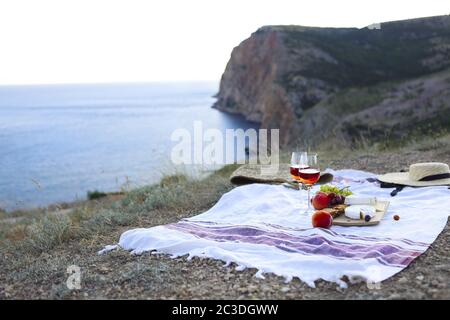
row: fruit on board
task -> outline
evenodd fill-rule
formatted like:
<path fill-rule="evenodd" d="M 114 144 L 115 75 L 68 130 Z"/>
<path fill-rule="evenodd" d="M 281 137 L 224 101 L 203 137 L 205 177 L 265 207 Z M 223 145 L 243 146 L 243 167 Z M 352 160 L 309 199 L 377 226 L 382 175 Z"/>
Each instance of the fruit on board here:
<path fill-rule="evenodd" d="M 331 205 L 335 205 L 344 204 L 345 200 L 345 196 L 337 194 L 331 193 L 329 195 Z"/>
<path fill-rule="evenodd" d="M 326 211 L 320 210 L 314 213 L 312 217 L 312 223 L 313 227 L 328 228 L 330 228 L 332 224 L 333 220 L 333 219 L 330 213 Z"/>
<path fill-rule="evenodd" d="M 337 195 L 341 195 L 345 197 L 353 194 L 349 189 L 349 187 L 340 188 L 336 186 L 328 184 L 327 185 L 323 185 L 320 187 L 320 191 L 322 192 L 329 193 L 334 193 Z"/>
<path fill-rule="evenodd" d="M 338 187 L 331 185 L 323 185 L 313 198 L 311 200 L 313 207 L 317 210 L 321 210 L 328 207 L 333 207 L 337 205 L 342 205 L 345 201 L 345 197 L 352 194 L 352 192 L 348 190 L 348 186 L 340 189 Z"/>
<path fill-rule="evenodd" d="M 312 199 L 312 203 L 313 207 L 317 210 L 320 210 L 326 208 L 330 206 L 330 199 L 327 193 L 321 192 L 320 191 L 316 193 L 316 194 Z"/>

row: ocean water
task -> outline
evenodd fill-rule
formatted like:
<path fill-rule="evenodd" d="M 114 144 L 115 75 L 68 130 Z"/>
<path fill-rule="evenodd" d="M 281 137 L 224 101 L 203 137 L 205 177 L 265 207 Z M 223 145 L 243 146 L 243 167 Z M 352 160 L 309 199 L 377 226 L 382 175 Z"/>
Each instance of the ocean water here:
<path fill-rule="evenodd" d="M 68 202 L 85 198 L 88 190 L 113 191 L 140 186 L 158 181 L 163 173 L 171 172 L 170 152 L 176 143 L 169 137 L 176 128 L 184 128 L 192 132 L 194 121 L 202 121 L 203 127 L 220 129 L 251 128 L 257 126 L 237 116 L 226 114 L 211 108 L 218 88 L 218 83 L 187 83 L 165 84 L 150 83 L 146 84 L 20 86 L 0 86 L 0 208 L 9 210 L 45 206 L 52 203 Z"/>

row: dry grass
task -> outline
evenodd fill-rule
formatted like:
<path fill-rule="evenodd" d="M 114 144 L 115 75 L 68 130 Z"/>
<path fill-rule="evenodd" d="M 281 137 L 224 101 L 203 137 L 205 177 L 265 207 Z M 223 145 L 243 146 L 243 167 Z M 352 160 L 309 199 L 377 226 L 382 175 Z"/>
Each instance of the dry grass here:
<path fill-rule="evenodd" d="M 105 245 L 116 243 L 121 233 L 131 228 L 146 227 L 174 222 L 199 213 L 211 207 L 224 193 L 232 188 L 228 179 L 231 173 L 237 166 L 231 165 L 213 173 L 208 178 L 192 178 L 179 173 L 163 177 L 160 183 L 130 191 L 122 196 L 80 203 L 67 209 L 64 214 L 56 214 L 52 210 L 35 212 L 13 223 L 0 223 L 0 298 L 159 298 L 228 298 L 309 298 L 328 298 L 389 297 L 400 292 L 411 293 L 411 297 L 448 297 L 449 275 L 447 271 L 449 264 L 446 246 L 447 232 L 442 244 L 438 240 L 426 259 L 406 274 L 408 281 L 394 279 L 392 285 L 379 293 L 363 291 L 360 286 L 345 293 L 337 292 L 333 284 L 319 283 L 320 291 L 311 290 L 297 280 L 286 286 L 278 277 L 270 276 L 264 281 L 254 279 L 252 270 L 240 272 L 222 268 L 220 261 L 194 259 L 189 263 L 183 258 L 172 259 L 162 256 L 144 255 L 140 257 L 131 256 L 127 252 L 119 251 L 106 256 L 99 256 L 95 253 Z M 450 162 L 450 145 L 448 137 L 415 143 L 394 152 L 381 152 L 369 148 L 362 150 L 321 150 L 322 167 L 344 168 L 349 167 L 377 172 L 402 168 L 410 162 L 433 160 Z M 69 290 L 65 284 L 67 278 L 66 267 L 72 264 L 78 264 L 83 270 L 83 290 Z M 420 273 L 432 278 L 429 283 L 414 285 L 414 291 L 409 283 Z M 289 161 L 289 152 L 282 153 L 282 161 Z"/>
<path fill-rule="evenodd" d="M 200 179 L 190 178 L 185 175 L 179 174 L 164 176 L 158 184 L 136 189 L 127 193 L 121 200 L 104 205 L 93 207 L 90 202 L 86 202 L 72 209 L 65 214 L 58 214 L 58 212 L 32 211 L 29 216 L 12 223 L 0 222 L 0 243 L 3 249 L 19 250 L 29 254 L 38 255 L 64 243 L 77 240 L 108 235 L 111 231 L 118 227 L 129 226 L 152 217 L 160 212 L 165 212 L 169 211 L 176 217 L 189 213 L 194 214 L 200 208 L 210 205 L 215 201 L 225 192 L 231 188 L 227 179 L 236 166 L 230 165 L 214 173 L 207 178 Z M 24 216 L 23 212 L 20 217 Z"/>

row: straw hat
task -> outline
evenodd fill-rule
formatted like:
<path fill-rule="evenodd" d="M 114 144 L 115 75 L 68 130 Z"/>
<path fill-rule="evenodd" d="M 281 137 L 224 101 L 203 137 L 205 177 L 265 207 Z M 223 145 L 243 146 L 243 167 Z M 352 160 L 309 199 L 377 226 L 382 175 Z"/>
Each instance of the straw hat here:
<path fill-rule="evenodd" d="M 410 186 L 415 186 L 420 187 L 425 186 L 429 186 L 450 185 L 450 170 L 448 165 L 444 163 L 430 162 L 428 163 L 420 163 L 412 164 L 409 168 L 409 172 L 403 172 L 389 173 L 379 176 L 378 180 L 382 182 Z"/>

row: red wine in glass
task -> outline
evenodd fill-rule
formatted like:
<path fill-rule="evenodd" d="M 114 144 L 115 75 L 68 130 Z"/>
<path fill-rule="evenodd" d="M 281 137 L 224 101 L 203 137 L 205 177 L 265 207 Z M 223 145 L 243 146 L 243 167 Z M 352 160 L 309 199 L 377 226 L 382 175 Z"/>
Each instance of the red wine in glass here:
<path fill-rule="evenodd" d="M 292 178 L 296 180 L 300 179 L 299 178 L 299 166 L 297 165 L 291 165 L 290 168 L 290 173 Z"/>
<path fill-rule="evenodd" d="M 320 176 L 320 171 L 316 169 L 312 168 L 306 168 L 302 169 L 299 169 L 298 174 L 299 180 L 306 185 L 312 185 L 316 183 L 319 180 Z"/>
<path fill-rule="evenodd" d="M 290 173 L 292 178 L 296 180 L 300 180 L 299 174 L 299 170 L 301 170 L 309 168 L 307 165 L 291 165 L 290 168 Z"/>

